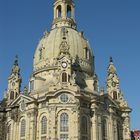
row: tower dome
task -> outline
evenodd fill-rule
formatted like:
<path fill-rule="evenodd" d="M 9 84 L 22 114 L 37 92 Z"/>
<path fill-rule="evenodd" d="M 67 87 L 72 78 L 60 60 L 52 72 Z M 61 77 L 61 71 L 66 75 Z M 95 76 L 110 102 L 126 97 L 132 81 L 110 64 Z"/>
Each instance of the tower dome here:
<path fill-rule="evenodd" d="M 57 58 L 60 52 L 60 47 L 64 37 L 66 42 L 69 47 L 69 52 L 73 60 L 73 63 L 76 63 L 74 62 L 77 58 L 79 59 L 79 63 L 82 69 L 87 72 L 90 73 L 94 72 L 93 71 L 93 56 L 92 51 L 90 47 L 89 42 L 85 39 L 84 34 L 83 32 L 78 32 L 76 29 L 76 25 L 74 17 L 75 6 L 72 0 L 55 0 L 54 5 L 54 18 L 51 31 L 50 32 L 46 32 L 40 41 L 35 52 L 34 58 L 34 62 L 33 67 L 34 72 L 40 70 L 48 65 L 52 65 L 53 63 Z"/>
<path fill-rule="evenodd" d="M 92 58 L 93 56 L 92 51 L 90 48 L 90 46 L 87 40 L 84 38 L 83 33 L 80 33 L 75 30 L 71 28 L 65 27 L 60 27 L 53 29 L 50 33 L 46 33 L 40 41 L 36 50 L 34 57 L 34 71 L 40 70 L 48 65 L 52 65 L 59 55 L 60 52 L 61 42 L 62 44 L 64 37 L 66 42 L 69 48 L 69 52 L 71 57 L 72 57 L 74 63 L 77 58 L 79 59 L 79 63 L 82 69 L 90 73 L 92 73 L 93 62 Z"/>
<path fill-rule="evenodd" d="M 94 74 L 94 63 L 92 51 L 89 43 L 84 36 L 84 32 L 78 32 L 76 28 L 76 24 L 74 16 L 75 12 L 75 6 L 73 1 L 71 0 L 55 0 L 54 5 L 54 17 L 51 30 L 50 32 L 45 32 L 45 33 L 39 42 L 36 50 L 34 55 L 33 72 L 34 77 L 39 77 L 39 79 L 43 77 L 44 81 L 46 81 L 42 73 L 45 72 L 49 73 L 48 72 L 56 69 L 59 67 L 58 60 L 58 59 L 63 51 L 64 56 L 67 52 L 71 61 L 72 71 L 78 71 L 83 72 L 88 76 L 93 76 Z"/>

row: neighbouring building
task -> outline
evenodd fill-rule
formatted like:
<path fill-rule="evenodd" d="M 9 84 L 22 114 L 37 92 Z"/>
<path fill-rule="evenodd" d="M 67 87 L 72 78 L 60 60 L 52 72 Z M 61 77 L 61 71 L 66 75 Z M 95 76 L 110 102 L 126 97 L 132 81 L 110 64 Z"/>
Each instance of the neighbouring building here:
<path fill-rule="evenodd" d="M 135 131 L 131 131 L 131 140 L 140 140 L 140 130 L 133 130 Z"/>
<path fill-rule="evenodd" d="M 13 65 L 11 73 L 8 79 L 8 87 L 3 100 L 0 104 L 0 140 L 130 140 L 130 115 L 131 110 L 123 96 L 123 94 L 120 88 L 120 81 L 115 67 L 112 58 L 110 58 L 109 65 L 107 70 L 106 89 L 99 90 L 99 84 L 95 69 L 94 55 L 88 42 L 83 32 L 78 32 L 77 30 L 75 18 L 75 3 L 71 0 L 55 0 L 53 5 L 54 17 L 50 32 L 45 32 L 36 49 L 33 62 L 33 70 L 29 82 L 29 88 L 21 92 L 20 88 L 21 86 L 21 82 L 20 69 L 17 57 Z"/>

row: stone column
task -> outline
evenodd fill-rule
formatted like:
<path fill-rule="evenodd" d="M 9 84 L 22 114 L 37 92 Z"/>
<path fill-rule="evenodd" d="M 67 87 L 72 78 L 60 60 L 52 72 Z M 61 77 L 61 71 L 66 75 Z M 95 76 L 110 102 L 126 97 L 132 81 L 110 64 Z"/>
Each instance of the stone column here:
<path fill-rule="evenodd" d="M 108 136 L 109 140 L 114 140 L 114 136 L 113 138 L 114 134 L 113 125 L 113 117 L 112 113 L 109 117 L 109 122 L 108 127 L 109 125 L 108 129 L 109 128 L 108 132 Z"/>
<path fill-rule="evenodd" d="M 109 130 L 109 140 L 113 140 L 114 138 L 114 134 L 113 125 L 113 121 L 110 117 Z"/>
<path fill-rule="evenodd" d="M 36 140 L 36 136 L 37 124 L 37 111 L 33 109 L 28 112 L 29 124 L 29 131 L 28 135 L 29 135 L 27 140 Z"/>
<path fill-rule="evenodd" d="M 102 127 L 101 114 L 98 114 L 98 140 L 102 140 Z"/>
<path fill-rule="evenodd" d="M 130 140 L 131 139 L 130 136 L 130 118 L 128 114 L 124 119 L 123 126 L 123 140 Z"/>
<path fill-rule="evenodd" d="M 18 139 L 20 135 L 19 122 L 18 120 L 16 123 L 16 128 L 17 138 L 15 139 L 19 140 Z"/>
<path fill-rule="evenodd" d="M 106 124 L 107 132 L 106 130 L 107 140 L 109 140 L 109 120 L 107 118 L 106 123 Z"/>
<path fill-rule="evenodd" d="M 74 20 L 75 18 L 75 8 L 72 7 L 72 15 L 71 15 Z"/>
<path fill-rule="evenodd" d="M 10 136 L 10 140 L 13 140 L 14 132 L 14 123 L 12 119 L 11 121 L 11 129 Z"/>
<path fill-rule="evenodd" d="M 13 125 L 13 130 L 14 130 L 13 134 L 13 138 L 14 140 L 18 140 L 19 137 L 18 128 L 17 122 L 14 122 Z"/>
<path fill-rule="evenodd" d="M 92 129 L 91 136 L 91 140 L 99 140 L 99 136 L 98 123 L 98 116 L 97 111 L 98 113 L 97 99 L 95 96 L 94 99 L 92 101 L 91 110 L 92 114 L 91 115 Z"/>
<path fill-rule="evenodd" d="M 117 123 L 115 119 L 113 122 L 113 130 L 114 136 L 114 140 L 118 140 L 117 133 Z"/>
<path fill-rule="evenodd" d="M 57 133 L 56 120 L 56 107 L 50 107 L 49 112 L 49 134 L 48 132 L 49 136 L 49 139 L 53 140 L 57 140 L 57 136 L 56 138 Z"/>
<path fill-rule="evenodd" d="M 97 125 L 98 121 L 98 117 L 95 111 L 91 111 L 93 112 L 93 115 L 91 119 L 92 125 L 91 139 L 92 140 L 98 140 L 98 123 Z"/>
<path fill-rule="evenodd" d="M 67 14 L 66 16 L 67 13 L 66 8 L 66 4 L 64 3 L 62 3 L 62 12 L 61 10 L 62 14 L 62 18 L 63 18 L 67 19 L 66 18 Z"/>
<path fill-rule="evenodd" d="M 54 19 L 56 19 L 57 15 L 57 11 L 55 7 L 54 9 Z"/>
<path fill-rule="evenodd" d="M 78 107 L 73 107 L 72 110 L 71 120 L 70 123 L 70 127 L 73 126 L 74 126 L 74 129 L 70 130 L 70 132 L 72 135 L 71 139 L 74 140 L 79 140 L 80 138 L 80 122 L 81 124 L 80 119 L 80 114 L 79 105 L 76 106 Z"/>
<path fill-rule="evenodd" d="M 6 118 L 4 113 L 2 112 L 0 112 L 0 140 L 6 140 L 7 131 L 6 124 Z"/>

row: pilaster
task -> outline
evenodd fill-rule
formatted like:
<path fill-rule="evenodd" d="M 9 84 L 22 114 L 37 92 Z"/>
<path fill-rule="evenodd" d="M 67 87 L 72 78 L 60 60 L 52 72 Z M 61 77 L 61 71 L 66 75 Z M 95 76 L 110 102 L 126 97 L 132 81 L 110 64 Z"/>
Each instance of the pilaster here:
<path fill-rule="evenodd" d="M 74 128 L 76 129 L 71 130 L 72 136 L 72 138 L 70 139 L 75 140 L 79 140 L 80 138 L 80 109 L 79 111 L 78 107 L 74 107 L 76 108 L 73 108 L 73 111 L 71 123 L 74 123 L 75 127 Z"/>
<path fill-rule="evenodd" d="M 56 120 L 56 107 L 54 106 L 52 107 L 50 107 L 49 112 L 49 134 L 48 132 L 49 136 L 49 139 L 53 140 L 57 140 L 56 134 L 57 134 Z"/>
<path fill-rule="evenodd" d="M 96 96 L 92 101 L 91 109 L 92 115 L 91 113 L 92 117 L 91 115 L 92 129 L 91 136 L 91 140 L 99 140 L 99 139 L 98 132 L 99 134 L 98 125 L 98 116 L 97 111 L 98 113 L 97 107 L 98 109 L 97 104 L 96 100 L 97 102 Z"/>
<path fill-rule="evenodd" d="M 130 136 L 130 118 L 128 114 L 124 119 L 123 124 L 123 140 L 130 140 L 131 139 Z"/>
<path fill-rule="evenodd" d="M 29 128 L 28 138 L 26 139 L 31 140 L 36 140 L 36 132 L 37 128 L 36 130 L 37 126 L 37 111 L 34 109 L 33 109 L 29 111 L 27 115 L 28 115 L 28 118 L 29 122 L 28 123 L 29 127 L 28 130 Z"/>
<path fill-rule="evenodd" d="M 98 132 L 98 140 L 102 140 L 102 127 L 101 118 L 101 114 L 98 114 L 98 130 L 97 128 Z"/>
<path fill-rule="evenodd" d="M 14 122 L 13 125 L 13 138 L 14 140 L 18 140 L 19 135 L 17 122 Z"/>
<path fill-rule="evenodd" d="M 113 134 L 114 136 L 113 126 L 113 114 L 110 114 L 109 119 L 109 128 L 108 126 L 109 130 L 108 129 L 109 133 L 108 131 L 109 137 L 108 135 L 109 140 L 113 140 L 114 138 Z"/>
<path fill-rule="evenodd" d="M 115 119 L 114 118 L 113 125 L 113 131 L 114 135 L 113 133 L 114 137 L 114 140 L 118 140 L 117 133 L 117 123 Z"/>

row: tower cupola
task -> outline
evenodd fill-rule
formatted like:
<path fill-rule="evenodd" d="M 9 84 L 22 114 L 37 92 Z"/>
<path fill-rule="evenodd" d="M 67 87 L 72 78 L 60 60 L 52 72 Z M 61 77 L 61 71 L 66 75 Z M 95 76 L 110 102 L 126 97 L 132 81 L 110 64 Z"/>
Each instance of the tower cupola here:
<path fill-rule="evenodd" d="M 73 1 L 71 0 L 55 0 L 54 5 L 54 18 L 53 22 L 52 29 L 55 28 L 64 26 L 69 27 L 76 29 L 75 14 L 75 5 Z"/>

